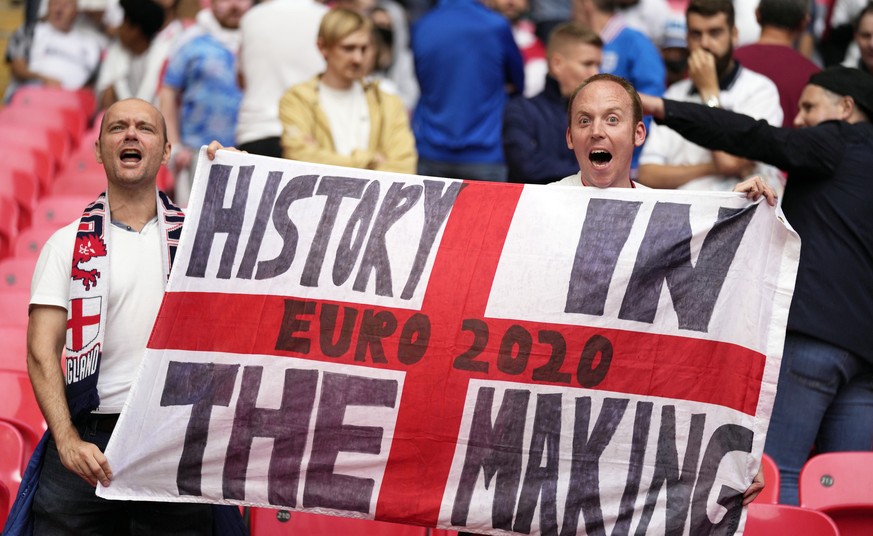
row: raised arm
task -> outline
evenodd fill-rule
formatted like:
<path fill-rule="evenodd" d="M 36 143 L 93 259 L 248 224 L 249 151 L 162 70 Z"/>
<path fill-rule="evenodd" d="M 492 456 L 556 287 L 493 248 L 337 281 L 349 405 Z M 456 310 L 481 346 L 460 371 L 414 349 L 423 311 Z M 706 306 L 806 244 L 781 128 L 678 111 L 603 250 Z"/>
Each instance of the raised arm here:
<path fill-rule="evenodd" d="M 671 128 L 687 139 L 701 146 L 769 164 L 784 170 L 801 169 L 811 172 L 830 172 L 840 160 L 845 149 L 841 144 L 838 134 L 839 122 L 830 122 L 814 127 L 795 129 L 775 127 L 764 121 L 730 111 L 710 108 L 699 104 L 672 101 L 649 95 L 642 95 L 644 113 L 650 114 L 663 124 Z"/>

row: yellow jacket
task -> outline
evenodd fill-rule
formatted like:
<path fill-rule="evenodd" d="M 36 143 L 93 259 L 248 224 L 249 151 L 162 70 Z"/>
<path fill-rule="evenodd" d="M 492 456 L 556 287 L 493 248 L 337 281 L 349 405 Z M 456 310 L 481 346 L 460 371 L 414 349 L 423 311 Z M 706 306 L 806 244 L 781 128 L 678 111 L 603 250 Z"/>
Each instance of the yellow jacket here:
<path fill-rule="evenodd" d="M 340 155 L 336 152 L 328 120 L 318 103 L 318 87 L 320 75 L 310 80 L 296 85 L 286 91 L 279 103 L 279 117 L 284 129 L 281 140 L 284 158 L 303 161 L 343 166 L 415 174 L 416 170 L 417 156 L 414 137 L 409 126 L 407 113 L 400 99 L 379 89 L 376 83 L 365 83 L 363 86 L 368 105 L 370 120 L 370 136 L 367 150 L 356 150 L 348 156 Z M 375 163 L 376 153 L 381 153 L 385 158 L 383 162 Z"/>

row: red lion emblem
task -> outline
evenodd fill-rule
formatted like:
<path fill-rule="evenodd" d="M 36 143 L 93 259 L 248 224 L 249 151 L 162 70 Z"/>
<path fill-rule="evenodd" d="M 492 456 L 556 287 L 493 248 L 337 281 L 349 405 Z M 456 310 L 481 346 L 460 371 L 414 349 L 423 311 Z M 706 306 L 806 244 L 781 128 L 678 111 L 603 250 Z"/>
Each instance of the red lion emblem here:
<path fill-rule="evenodd" d="M 73 254 L 71 276 L 73 280 L 82 280 L 85 290 L 90 290 L 91 286 L 96 286 L 97 278 L 100 277 L 100 273 L 97 269 L 86 270 L 79 267 L 80 264 L 84 264 L 96 257 L 104 256 L 107 254 L 104 242 L 98 235 L 94 233 L 78 237 L 77 235 Z"/>

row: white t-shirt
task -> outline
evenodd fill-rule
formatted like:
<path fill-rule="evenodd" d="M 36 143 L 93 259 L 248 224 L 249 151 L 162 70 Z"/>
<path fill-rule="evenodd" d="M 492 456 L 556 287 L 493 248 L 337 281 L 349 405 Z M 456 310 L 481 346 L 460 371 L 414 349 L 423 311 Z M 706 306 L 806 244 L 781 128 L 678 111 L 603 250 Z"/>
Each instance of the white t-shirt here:
<path fill-rule="evenodd" d="M 369 146 L 370 126 L 369 108 L 367 102 L 366 96 L 360 83 L 355 83 L 347 90 L 339 90 L 331 88 L 319 82 L 318 91 L 319 106 L 327 117 L 336 152 L 341 155 L 348 156 L 356 149 L 367 150 Z"/>
<path fill-rule="evenodd" d="M 645 34 L 654 43 L 656 47 L 661 47 L 663 43 L 667 19 L 673 12 L 667 0 L 640 0 L 632 6 L 620 10 L 625 24 L 629 27 L 637 30 Z"/>
<path fill-rule="evenodd" d="M 313 77 L 325 69 L 325 63 L 316 46 L 317 34 L 321 19 L 328 10 L 325 5 L 311 0 L 274 0 L 252 7 L 243 17 L 240 24 L 241 46 L 238 64 L 246 82 L 238 115 L 236 139 L 241 144 L 281 135 L 283 129 L 279 119 L 279 101 L 286 90 Z"/>
<path fill-rule="evenodd" d="M 782 126 L 783 114 L 776 86 L 770 79 L 741 66 L 739 72 L 729 88 L 720 92 L 720 103 L 723 108 L 764 120 L 775 126 Z M 647 164 L 670 165 L 694 165 L 712 162 L 712 152 L 683 138 L 680 134 L 666 126 L 652 122 L 639 162 L 641 166 Z M 712 175 L 695 179 L 679 187 L 679 189 L 721 191 L 731 191 L 740 180 L 737 178 Z M 702 103 L 698 93 L 691 94 L 692 83 L 690 79 L 685 79 L 670 86 L 664 94 L 664 98 L 679 101 Z M 759 174 L 780 192 L 781 186 L 779 170 L 759 162 L 752 174 Z"/>
<path fill-rule="evenodd" d="M 560 180 L 553 182 L 547 184 L 549 185 L 570 186 L 585 187 L 581 179 L 581 171 L 575 174 L 571 175 L 565 177 Z M 649 189 L 644 185 L 637 183 L 633 182 L 633 187 L 640 189 Z"/>
<path fill-rule="evenodd" d="M 93 34 L 75 27 L 68 32 L 60 32 L 47 23 L 42 22 L 35 25 L 28 65 L 29 69 L 42 75 L 57 79 L 65 89 L 75 90 L 83 87 L 97 70 L 100 63 L 101 50 L 99 41 Z"/>
<path fill-rule="evenodd" d="M 185 28 L 181 21 L 175 20 L 166 26 L 156 35 L 148 49 L 136 57 L 117 40 L 110 45 L 102 64 L 95 88 L 98 94 L 113 86 L 117 100 L 135 97 L 148 101 L 157 106 L 159 105 L 158 92 L 165 64 L 170 53 L 184 34 Z"/>
<path fill-rule="evenodd" d="M 98 392 L 101 400 L 97 413 L 120 413 L 143 357 L 144 351 L 162 300 L 166 282 L 162 266 L 160 228 L 156 217 L 139 233 L 123 229 L 113 224 L 108 226 L 109 236 L 107 247 L 109 254 L 109 270 L 97 280 L 97 285 L 109 284 L 108 306 L 102 358 L 98 379 Z M 34 271 L 31 288 L 30 304 L 51 305 L 68 309 L 72 257 L 78 220 L 54 233 L 43 248 Z"/>

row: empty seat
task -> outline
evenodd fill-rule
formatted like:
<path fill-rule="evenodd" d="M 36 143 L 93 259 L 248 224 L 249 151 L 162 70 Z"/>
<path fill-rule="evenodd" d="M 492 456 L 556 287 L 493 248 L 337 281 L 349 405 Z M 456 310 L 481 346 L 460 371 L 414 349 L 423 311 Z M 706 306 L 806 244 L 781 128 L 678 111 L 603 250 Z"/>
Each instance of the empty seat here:
<path fill-rule="evenodd" d="M 166 165 L 162 165 L 159 169 L 156 179 L 156 184 L 159 189 L 165 192 L 172 192 L 175 187 L 175 177 L 171 171 Z"/>
<path fill-rule="evenodd" d="M 42 142 L 56 157 L 56 169 L 62 169 L 73 148 L 72 144 L 66 131 L 60 124 L 51 124 L 28 121 L 17 115 L 7 116 L 9 120 L 4 120 L 0 114 L 0 128 L 11 131 L 23 138 L 28 138 L 32 137 Z"/>
<path fill-rule="evenodd" d="M 271 536 L 304 534 L 310 536 L 358 535 L 375 536 L 426 536 L 428 530 L 423 527 L 368 520 L 337 517 L 301 512 L 263 508 L 250 508 L 251 536 Z"/>
<path fill-rule="evenodd" d="M 0 369 L 21 372 L 27 372 L 26 358 L 27 346 L 27 331 L 26 326 L 0 326 L 0 355 Z"/>
<path fill-rule="evenodd" d="M 762 462 L 761 467 L 764 475 L 765 489 L 754 499 L 754 503 L 779 504 L 780 476 L 778 468 L 774 460 L 765 453 L 762 457 Z"/>
<path fill-rule="evenodd" d="M 841 536 L 856 536 L 873 534 L 873 452 L 838 452 L 817 455 L 808 460 L 801 471 L 798 485 L 801 506 L 823 512 L 833 519 L 839 528 Z"/>
<path fill-rule="evenodd" d="M 36 258 L 19 258 L 13 257 L 0 261 L 0 289 L 4 293 L 9 290 L 28 291 L 30 287 L 33 272 L 36 262 Z"/>
<path fill-rule="evenodd" d="M 97 197 L 83 196 L 50 195 L 39 200 L 32 214 L 32 223 L 33 227 L 51 227 L 60 228 L 80 218 L 86 206 L 93 201 Z"/>
<path fill-rule="evenodd" d="M 25 448 L 25 465 L 29 460 L 32 453 L 45 431 L 41 428 L 35 429 L 28 424 L 13 418 L 4 417 L 0 414 L 0 423 L 14 427 L 20 434 L 24 440 Z"/>
<path fill-rule="evenodd" d="M 17 88 L 10 102 L 10 106 L 15 107 L 55 108 L 76 109 L 80 110 L 86 118 L 90 118 L 95 112 L 96 106 L 96 97 L 90 89 L 71 90 L 35 85 L 30 85 Z"/>
<path fill-rule="evenodd" d="M 20 231 L 16 239 L 15 246 L 13 250 L 13 257 L 19 258 L 34 257 L 38 257 L 43 245 L 54 233 L 58 228 L 54 226 L 33 226 L 23 231 Z"/>
<path fill-rule="evenodd" d="M 82 135 L 85 130 L 86 120 L 84 112 L 77 108 L 56 108 L 28 106 L 24 107 L 12 105 L 2 109 L 0 113 L 0 123 L 25 124 L 31 126 L 61 130 L 67 134 L 70 149 L 78 147 Z"/>
<path fill-rule="evenodd" d="M 814 510 L 786 505 L 764 504 L 753 503 L 749 505 L 747 521 L 743 536 L 840 536 L 840 530 L 827 515 Z"/>
<path fill-rule="evenodd" d="M 10 371 L 0 371 L 0 417 L 21 423 L 29 428 L 38 435 L 44 433 L 47 427 L 32 390 L 29 378 L 25 373 Z"/>
<path fill-rule="evenodd" d="M 89 170 L 82 171 L 70 170 L 66 170 L 57 176 L 52 191 L 54 195 L 73 196 L 89 197 L 93 200 L 102 192 L 106 189 L 107 180 L 105 173 L 95 173 Z"/>
<path fill-rule="evenodd" d="M 71 154 L 64 169 L 67 171 L 79 173 L 89 171 L 93 172 L 102 177 L 105 177 L 105 171 L 103 165 L 97 162 L 94 147 L 94 139 L 87 142 L 83 142 L 76 151 Z"/>
<path fill-rule="evenodd" d="M 14 199 L 18 206 L 18 229 L 23 229 L 29 227 L 32 217 L 32 212 L 36 206 L 39 192 L 38 179 L 33 175 L 25 171 L 11 167 L 4 167 L 0 164 L 0 196 L 7 197 Z"/>
<path fill-rule="evenodd" d="M 13 197 L 9 196 L 0 195 L 0 260 L 11 255 L 18 232 L 18 227 L 19 213 L 18 204 Z"/>
<path fill-rule="evenodd" d="M 22 154 L 26 151 L 33 154 L 37 161 L 35 174 L 39 179 L 42 173 L 47 173 L 52 182 L 56 174 L 63 164 L 59 160 L 59 156 L 54 153 L 45 135 L 39 132 L 25 131 L 6 125 L 0 125 L 0 144 L 4 149 L 4 154 Z"/>
<path fill-rule="evenodd" d="M 4 526 L 10 510 L 12 501 L 12 495 L 4 483 L 0 481 L 0 527 Z"/>
<path fill-rule="evenodd" d="M 28 319 L 28 310 L 30 297 L 30 293 L 27 289 L 4 288 L 0 295 L 0 326 L 26 326 Z"/>
<path fill-rule="evenodd" d="M 47 194 L 50 190 L 54 180 L 55 172 L 52 161 L 48 156 L 48 148 L 43 148 L 42 150 L 23 144 L 17 144 L 13 143 L 0 147 L 0 167 L 12 169 L 36 177 L 40 196 Z"/>
<path fill-rule="evenodd" d="M 0 458 L 0 480 L 7 488 L 11 496 L 16 496 L 22 478 L 22 474 L 29 458 L 25 441 L 18 429 L 9 423 L 0 421 L 0 450 L 3 454 Z"/>

